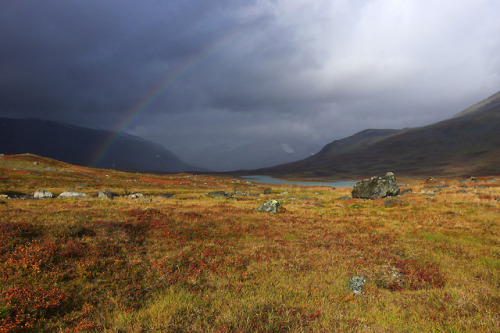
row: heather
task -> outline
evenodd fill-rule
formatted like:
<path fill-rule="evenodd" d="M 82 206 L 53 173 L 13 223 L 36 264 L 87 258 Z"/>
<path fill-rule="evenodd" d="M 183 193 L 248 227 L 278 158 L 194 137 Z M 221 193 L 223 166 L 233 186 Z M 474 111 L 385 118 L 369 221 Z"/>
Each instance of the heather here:
<path fill-rule="evenodd" d="M 426 177 L 397 180 L 406 184 L 400 188 L 413 190 L 387 203 L 387 198 L 368 200 L 350 198 L 352 188 L 313 187 L 259 184 L 227 176 L 184 174 L 142 174 L 78 167 L 33 156 L 6 156 L 0 160 L 0 192 L 4 195 L 0 209 L 0 332 L 359 332 L 439 331 L 452 332 L 494 332 L 500 330 L 500 264 L 499 211 L 500 181 L 492 177 L 435 179 L 429 182 Z M 40 188 L 58 194 L 71 190 L 88 194 L 85 198 L 32 199 L 28 196 Z M 346 283 L 354 276 L 362 276 L 367 280 L 360 294 L 353 294 Z M 258 207 L 270 200 L 278 200 L 281 206 L 276 214 L 258 211 Z M 112 199 L 97 198 L 98 191 L 110 191 L 118 195 Z M 206 194 L 215 191 L 225 191 L 236 195 L 225 197 L 213 197 Z M 129 197 L 134 193 L 142 193 L 142 197 Z"/>

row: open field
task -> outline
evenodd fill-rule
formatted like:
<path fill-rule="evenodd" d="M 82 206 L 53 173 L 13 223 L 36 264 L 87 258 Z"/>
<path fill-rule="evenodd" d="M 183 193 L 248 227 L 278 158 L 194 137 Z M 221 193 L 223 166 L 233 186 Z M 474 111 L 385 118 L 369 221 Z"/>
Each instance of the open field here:
<path fill-rule="evenodd" d="M 0 332 L 283 332 L 500 332 L 500 180 L 490 177 L 468 180 L 448 179 L 426 182 L 426 178 L 409 180 L 401 189 L 412 189 L 412 193 L 389 199 L 365 200 L 340 197 L 350 196 L 351 188 L 307 187 L 280 185 L 261 185 L 230 177 L 182 174 L 166 175 L 140 174 L 78 167 L 31 155 L 17 155 L 0 158 L 0 223 Z M 47 190 L 57 195 L 68 190 L 85 192 L 88 198 L 20 199 L 40 189 Z M 278 215 L 260 212 L 255 209 L 270 199 L 278 199 L 284 208 Z M 363 276 L 366 282 L 360 295 L 352 294 L 346 283 L 354 276 Z M 231 198 L 215 198 L 204 194 L 220 191 L 243 191 Z M 103 189 L 121 195 L 112 199 L 99 199 L 95 196 Z M 145 197 L 133 198 L 125 195 L 140 193 Z"/>

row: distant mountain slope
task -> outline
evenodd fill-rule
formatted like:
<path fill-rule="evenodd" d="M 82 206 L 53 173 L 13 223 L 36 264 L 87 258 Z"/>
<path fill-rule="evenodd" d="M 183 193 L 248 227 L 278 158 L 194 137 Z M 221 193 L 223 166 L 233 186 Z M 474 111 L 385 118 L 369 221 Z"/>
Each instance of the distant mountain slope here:
<path fill-rule="evenodd" d="M 233 146 L 227 145 L 221 145 L 207 149 L 201 149 L 197 151 L 193 158 L 196 162 L 213 170 L 220 171 L 230 171 L 244 169 L 253 169 L 271 166 L 299 160 L 310 156 L 316 153 L 321 149 L 321 145 L 302 142 L 298 140 L 267 140 L 256 140 L 251 143 Z"/>
<path fill-rule="evenodd" d="M 172 172 L 191 171 L 197 169 L 186 164 L 171 152 L 159 145 L 139 137 L 127 134 L 119 134 L 109 131 L 86 128 L 56 122 L 34 119 L 20 119 L 0 118 L 0 153 L 9 154 L 31 153 L 78 165 L 127 170 Z M 108 146 L 111 139 L 114 143 Z"/>
<path fill-rule="evenodd" d="M 274 167 L 252 171 L 262 174 L 314 177 L 323 176 L 346 178 L 354 176 L 367 176 L 387 171 L 393 171 L 398 174 L 413 175 L 429 174 L 438 175 L 485 175 L 500 174 L 500 92 L 447 120 L 423 127 L 400 130 L 367 130 L 356 134 L 348 138 L 330 143 L 317 154 L 307 159 Z"/>

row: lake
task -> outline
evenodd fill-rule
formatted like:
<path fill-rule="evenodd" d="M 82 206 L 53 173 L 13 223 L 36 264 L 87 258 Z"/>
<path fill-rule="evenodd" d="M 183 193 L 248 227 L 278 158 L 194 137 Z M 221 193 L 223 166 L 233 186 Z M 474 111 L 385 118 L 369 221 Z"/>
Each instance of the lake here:
<path fill-rule="evenodd" d="M 356 183 L 356 181 L 340 181 L 322 182 L 318 181 L 314 182 L 290 181 L 279 179 L 268 176 L 256 175 L 250 176 L 242 176 L 240 177 L 257 183 L 274 184 L 300 185 L 305 186 L 326 186 L 342 188 L 343 187 L 353 187 Z"/>

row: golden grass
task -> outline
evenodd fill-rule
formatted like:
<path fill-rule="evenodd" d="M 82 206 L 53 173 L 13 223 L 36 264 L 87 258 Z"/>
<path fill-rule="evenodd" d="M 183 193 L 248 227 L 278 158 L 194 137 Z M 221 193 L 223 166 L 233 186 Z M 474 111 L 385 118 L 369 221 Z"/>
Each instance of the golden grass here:
<path fill-rule="evenodd" d="M 444 183 L 426 184 L 424 179 L 408 180 L 413 193 L 400 196 L 401 202 L 387 207 L 385 200 L 339 199 L 352 189 L 275 185 L 269 194 L 262 194 L 267 186 L 232 178 L 203 175 L 148 175 L 59 165 L 31 155 L 29 160 L 10 156 L 8 166 L 0 158 L 0 193 L 32 193 L 38 188 L 60 193 L 66 190 L 78 190 L 89 194 L 89 199 L 50 199 L 38 200 L 4 199 L 0 207 L 0 332 L 34 331 L 55 332 L 279 332 L 495 332 L 500 330 L 500 303 L 499 182 L 484 178 L 476 182 L 446 179 Z M 245 190 L 257 196 L 239 196 L 229 199 L 203 196 L 212 190 Z M 278 199 L 286 210 L 275 215 L 255 211 L 258 206 L 270 199 Z M 110 190 L 122 195 L 138 192 L 145 194 L 144 200 L 121 197 L 110 200 L 96 199 L 99 190 Z M 346 282 L 355 275 L 363 275 L 367 282 L 361 295 L 351 294 Z M 401 272 L 401 280 L 390 280 L 393 272 Z M 49 165 L 57 170 L 43 171 Z M 169 200 L 160 194 L 174 195 Z"/>

